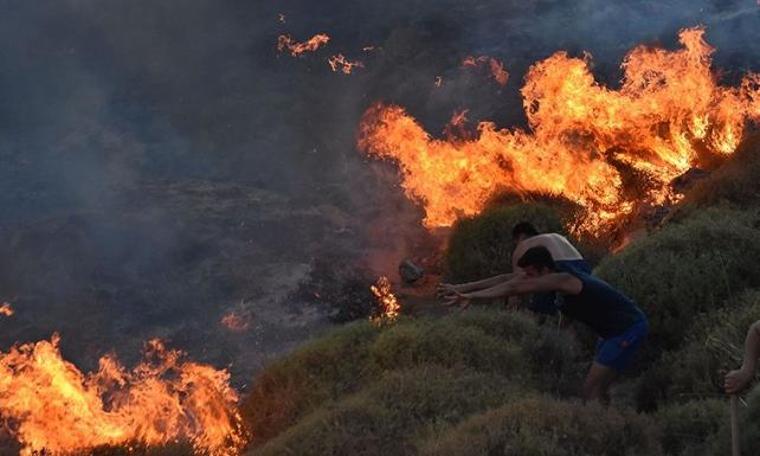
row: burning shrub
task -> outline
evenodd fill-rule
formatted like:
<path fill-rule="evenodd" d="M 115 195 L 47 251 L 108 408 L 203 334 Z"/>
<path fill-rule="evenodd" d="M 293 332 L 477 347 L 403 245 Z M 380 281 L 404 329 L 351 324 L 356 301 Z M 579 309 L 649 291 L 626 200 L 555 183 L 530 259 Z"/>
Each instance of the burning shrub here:
<path fill-rule="evenodd" d="M 428 455 L 496 454 L 503 455 L 550 454 L 560 456 L 613 454 L 618 455 L 657 455 L 662 453 L 653 423 L 647 417 L 594 404 L 583 404 L 555 400 L 545 397 L 534 397 L 520 400 L 482 414 L 474 416 L 455 427 L 428 441 L 421 454 Z"/>
<path fill-rule="evenodd" d="M 760 252 L 760 231 L 756 227 L 760 221 L 758 214 L 710 208 L 682 221 L 668 225 L 658 233 L 634 243 L 620 253 L 606 258 L 595 271 L 599 276 L 620 288 L 639 303 L 648 315 L 651 323 L 650 338 L 644 349 L 648 359 L 652 359 L 658 350 L 670 350 L 681 345 L 696 314 L 723 306 L 725 299 L 745 289 L 760 285 L 760 264 L 756 260 Z"/>
<path fill-rule="evenodd" d="M 741 208 L 747 208 L 760 204 L 760 182 L 757 178 L 760 174 L 760 133 L 747 138 L 728 162 L 716 170 L 708 177 L 697 182 L 687 194 L 683 203 L 676 213 L 675 217 L 682 217 L 702 208 L 719 204 L 727 204 Z"/>
<path fill-rule="evenodd" d="M 415 442 L 419 437 L 442 425 L 456 423 L 473 413 L 503 404 L 523 395 L 525 391 L 511 383 L 503 377 L 460 370 L 452 370 L 434 366 L 422 366 L 409 370 L 388 372 L 378 381 L 358 393 L 339 402 L 322 408 L 305 418 L 295 426 L 254 453 L 258 456 L 282 454 L 287 451 L 301 455 L 346 454 L 381 455 L 417 454 Z"/>
<path fill-rule="evenodd" d="M 191 446 L 179 444 L 168 445 L 159 447 L 145 447 L 139 444 L 116 447 L 100 447 L 89 450 L 81 454 L 81 456 L 127 456 L 131 455 L 150 456 L 185 456 L 194 454 Z"/>
<path fill-rule="evenodd" d="M 730 303 L 730 307 L 714 311 L 701 316 L 687 335 L 685 344 L 678 350 L 665 353 L 644 375 L 637 395 L 639 407 L 643 409 L 651 409 L 662 403 L 687 399 L 715 397 L 722 394 L 723 376 L 728 370 L 738 368 L 742 362 L 744 340 L 749 326 L 760 317 L 760 291 L 749 291 Z"/>
<path fill-rule="evenodd" d="M 729 454 L 729 448 L 730 436 L 726 435 L 726 427 L 729 422 L 729 409 L 726 401 L 717 399 L 706 399 L 677 404 L 664 408 L 655 415 L 655 419 L 662 433 L 662 445 L 666 454 L 673 455 L 690 455 Z M 713 452 L 709 449 L 719 441 L 714 436 L 722 436 L 724 444 L 722 451 Z"/>
<path fill-rule="evenodd" d="M 257 376 L 251 390 L 242 407 L 242 413 L 255 435 L 254 444 L 262 443 L 275 436 L 295 422 L 300 416 L 313 410 L 325 401 L 354 390 L 361 384 L 361 380 L 372 372 L 372 367 L 368 362 L 368 350 L 378 333 L 377 329 L 365 321 L 344 327 L 298 350 L 289 356 L 274 363 Z"/>
<path fill-rule="evenodd" d="M 564 232 L 563 224 L 555 211 L 548 206 L 541 204 L 520 204 L 515 206 L 493 208 L 475 217 L 460 219 L 454 226 L 449 242 L 446 258 L 447 267 L 452 280 L 461 281 L 474 280 L 511 271 L 511 255 L 515 246 L 512 240 L 512 230 L 515 224 L 524 221 L 530 221 L 541 231 Z"/>

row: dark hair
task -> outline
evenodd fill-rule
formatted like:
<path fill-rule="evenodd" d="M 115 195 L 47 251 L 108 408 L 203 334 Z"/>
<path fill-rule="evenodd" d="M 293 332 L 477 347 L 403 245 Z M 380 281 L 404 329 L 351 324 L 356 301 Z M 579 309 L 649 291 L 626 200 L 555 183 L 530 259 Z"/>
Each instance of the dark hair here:
<path fill-rule="evenodd" d="M 517 265 L 521 268 L 531 267 L 535 267 L 538 269 L 545 267 L 551 270 L 555 270 L 555 263 L 550 253 L 546 247 L 541 246 L 537 246 L 529 249 L 524 253 L 522 257 L 518 259 Z"/>
<path fill-rule="evenodd" d="M 515 239 L 519 237 L 520 235 L 524 235 L 528 237 L 534 236 L 539 234 L 536 228 L 530 223 L 526 221 L 522 221 L 524 222 L 517 223 L 514 227 L 512 231 L 512 238 Z"/>

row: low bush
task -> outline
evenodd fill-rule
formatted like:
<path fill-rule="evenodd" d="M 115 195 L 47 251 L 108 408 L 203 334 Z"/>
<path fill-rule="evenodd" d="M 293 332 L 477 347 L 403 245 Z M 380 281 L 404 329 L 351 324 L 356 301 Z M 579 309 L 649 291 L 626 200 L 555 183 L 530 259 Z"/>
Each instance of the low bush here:
<path fill-rule="evenodd" d="M 460 424 L 427 440 L 421 454 L 432 456 L 457 456 L 465 454 L 519 456 L 530 455 L 574 456 L 587 455 L 662 455 L 658 433 L 653 423 L 648 417 L 595 404 L 586 405 L 543 397 L 533 397 L 509 403 L 499 408 L 471 417 Z"/>
<path fill-rule="evenodd" d="M 456 319 L 448 318 L 435 321 L 424 320 L 395 325 L 382 333 L 371 349 L 371 356 L 380 367 L 387 370 L 414 366 L 422 364 L 436 364 L 448 367 L 464 366 L 478 371 L 499 373 L 504 375 L 521 376 L 527 372 L 528 363 L 524 353 L 517 344 L 489 335 L 481 329 L 474 326 L 461 325 Z"/>
<path fill-rule="evenodd" d="M 276 435 L 294 423 L 301 416 L 317 407 L 327 400 L 335 398 L 352 391 L 360 385 L 362 379 L 376 374 L 369 360 L 369 349 L 380 331 L 368 322 L 358 322 L 339 329 L 307 345 L 269 366 L 257 376 L 248 395 L 240 408 L 244 418 L 255 434 L 255 442 L 263 442 Z"/>
<path fill-rule="evenodd" d="M 644 349 L 648 359 L 655 357 L 659 351 L 677 348 L 683 341 L 696 315 L 722 306 L 729 297 L 736 296 L 745 289 L 760 286 L 760 263 L 755 260 L 760 254 L 760 217 L 755 213 L 715 209 L 707 209 L 677 223 L 672 223 L 651 236 L 635 242 L 620 253 L 607 257 L 595 271 L 598 275 L 636 300 L 648 315 L 651 325 L 650 338 Z"/>
<path fill-rule="evenodd" d="M 367 323 L 352 324 L 310 344 L 271 365 L 258 375 L 242 407 L 244 417 L 255 437 L 253 445 L 261 445 L 297 422 L 306 415 L 325 404 L 357 391 L 376 380 L 382 372 L 434 365 L 442 367 L 498 375 L 528 384 L 547 392 L 575 392 L 588 362 L 585 356 L 581 356 L 573 336 L 567 332 L 539 326 L 528 314 L 489 309 L 472 309 L 465 313 L 437 319 L 401 320 L 390 326 L 377 328 Z"/>
<path fill-rule="evenodd" d="M 308 416 L 284 433 L 251 454 L 257 456 L 287 454 L 310 455 L 338 454 L 387 455 L 418 454 L 416 443 L 438 428 L 456 423 L 473 413 L 501 405 L 524 395 L 524 390 L 498 375 L 477 373 L 465 370 L 442 368 L 438 366 L 421 366 L 414 369 L 388 372 L 381 379 L 357 393 L 336 403 L 326 405 Z"/>
<path fill-rule="evenodd" d="M 732 301 L 730 306 L 700 315 L 691 329 L 687 332 L 683 346 L 676 350 L 667 352 L 643 375 L 637 395 L 638 407 L 644 410 L 650 410 L 664 403 L 723 396 L 723 379 L 726 372 L 741 366 L 745 336 L 750 325 L 760 318 L 760 291 L 750 290 Z"/>
<path fill-rule="evenodd" d="M 760 454 L 760 387 L 755 387 L 750 393 L 747 399 L 747 407 L 741 409 L 740 418 L 740 426 L 741 446 L 742 454 Z M 724 433 L 724 438 L 715 442 L 719 445 L 724 442 L 728 442 Z"/>
<path fill-rule="evenodd" d="M 729 454 L 728 448 L 718 453 L 711 453 L 718 443 L 720 436 L 724 436 L 729 422 L 729 409 L 726 399 L 704 399 L 674 404 L 659 410 L 654 417 L 662 434 L 662 446 L 666 454 L 675 456 L 719 454 Z"/>
<path fill-rule="evenodd" d="M 745 455 L 753 455 L 760 454 L 760 386 L 756 386 L 749 394 L 747 398 L 746 407 L 740 404 L 738 410 L 740 445 L 740 454 Z M 716 432 L 710 433 L 704 446 L 704 451 L 700 453 L 689 453 L 692 454 L 710 456 L 720 454 L 730 454 L 732 438 L 729 423 L 729 418 L 723 414 L 723 423 Z M 729 411 L 729 400 L 723 399 L 721 404 L 724 410 Z M 711 429 L 715 429 L 714 425 Z"/>

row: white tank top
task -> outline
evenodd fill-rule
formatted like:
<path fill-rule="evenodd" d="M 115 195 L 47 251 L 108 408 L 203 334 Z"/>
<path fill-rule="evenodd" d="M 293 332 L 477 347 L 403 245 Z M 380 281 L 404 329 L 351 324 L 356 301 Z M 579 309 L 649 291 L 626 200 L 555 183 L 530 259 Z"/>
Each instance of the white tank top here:
<path fill-rule="evenodd" d="M 550 253 L 554 261 L 583 260 L 584 258 L 576 248 L 563 236 L 556 233 L 546 233 L 533 236 L 523 240 L 516 247 L 512 256 L 512 262 L 513 270 L 518 270 L 517 262 L 524 254 L 530 248 L 541 246 L 546 248 Z"/>

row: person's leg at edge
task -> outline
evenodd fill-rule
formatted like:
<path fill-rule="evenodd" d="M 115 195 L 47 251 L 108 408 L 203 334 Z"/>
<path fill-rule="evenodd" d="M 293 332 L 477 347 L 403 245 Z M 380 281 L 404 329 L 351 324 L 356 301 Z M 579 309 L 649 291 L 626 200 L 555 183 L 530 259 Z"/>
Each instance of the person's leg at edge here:
<path fill-rule="evenodd" d="M 604 404 L 609 404 L 609 388 L 618 375 L 617 371 L 610 367 L 606 366 L 594 361 L 588 373 L 583 386 L 583 398 L 587 401 L 598 401 Z"/>

